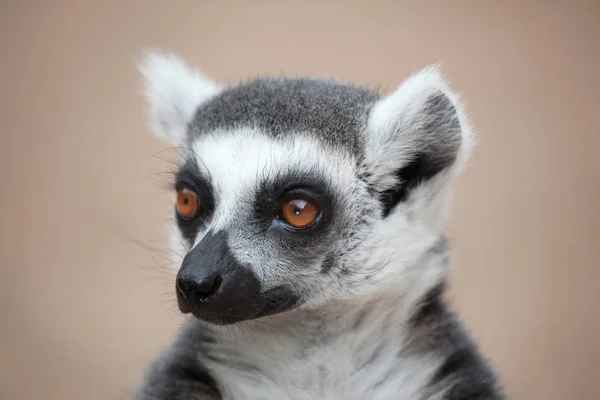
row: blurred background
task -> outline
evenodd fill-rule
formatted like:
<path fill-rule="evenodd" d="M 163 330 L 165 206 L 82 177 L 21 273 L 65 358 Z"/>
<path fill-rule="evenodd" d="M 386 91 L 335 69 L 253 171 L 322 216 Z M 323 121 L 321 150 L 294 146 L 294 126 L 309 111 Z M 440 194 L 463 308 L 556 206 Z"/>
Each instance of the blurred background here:
<path fill-rule="evenodd" d="M 493 2 L 305 1 L 78 1 L 0 1 L 0 343 L 0 399 L 124 399 L 150 361 L 168 344 L 182 322 L 176 307 L 172 280 L 164 255 L 171 206 L 166 189 L 174 155 L 148 131 L 134 60 L 142 49 L 151 47 L 175 52 L 223 84 L 256 75 L 311 74 L 330 76 L 392 90 L 407 76 L 429 63 L 441 62 L 452 87 L 462 93 L 480 140 L 469 168 L 459 181 L 454 201 L 450 236 L 455 256 L 451 300 L 501 376 L 510 399 L 600 399 L 600 97 L 600 5 L 599 1 L 525 2 L 515 1 Z"/>

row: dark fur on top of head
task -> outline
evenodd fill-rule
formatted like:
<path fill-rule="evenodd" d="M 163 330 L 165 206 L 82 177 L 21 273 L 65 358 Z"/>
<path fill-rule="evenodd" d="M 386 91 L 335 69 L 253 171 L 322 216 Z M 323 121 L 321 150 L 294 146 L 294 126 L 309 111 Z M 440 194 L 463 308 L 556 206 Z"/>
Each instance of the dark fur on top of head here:
<path fill-rule="evenodd" d="M 251 80 L 240 85 L 228 88 L 199 106 L 192 122 L 190 134 L 192 140 L 200 135 L 217 130 L 234 130 L 238 128 L 254 128 L 273 136 L 289 135 L 299 132 L 309 133 L 330 145 L 345 147 L 353 151 L 361 151 L 360 135 L 365 128 L 367 117 L 365 111 L 379 99 L 378 94 L 370 90 L 331 80 L 311 78 L 300 78 L 286 79 L 264 78 Z"/>

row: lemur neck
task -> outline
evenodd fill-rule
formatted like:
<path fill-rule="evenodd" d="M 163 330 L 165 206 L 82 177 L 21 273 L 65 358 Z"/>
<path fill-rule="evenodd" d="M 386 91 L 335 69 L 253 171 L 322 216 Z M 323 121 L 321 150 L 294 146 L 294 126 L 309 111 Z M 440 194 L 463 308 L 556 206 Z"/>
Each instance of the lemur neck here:
<path fill-rule="evenodd" d="M 246 323 L 257 332 L 291 334 L 299 338 L 303 335 L 309 337 L 331 335 L 340 335 L 367 326 L 374 332 L 386 325 L 392 324 L 402 330 L 403 325 L 409 324 L 426 302 L 437 301 L 443 307 L 443 295 L 446 289 L 448 256 L 444 247 L 429 251 L 416 263 L 408 267 L 390 264 L 387 268 L 398 270 L 404 268 L 405 272 L 400 280 L 382 281 L 375 285 L 378 289 L 372 292 L 358 293 L 354 296 L 329 301 L 317 307 L 304 307 Z"/>

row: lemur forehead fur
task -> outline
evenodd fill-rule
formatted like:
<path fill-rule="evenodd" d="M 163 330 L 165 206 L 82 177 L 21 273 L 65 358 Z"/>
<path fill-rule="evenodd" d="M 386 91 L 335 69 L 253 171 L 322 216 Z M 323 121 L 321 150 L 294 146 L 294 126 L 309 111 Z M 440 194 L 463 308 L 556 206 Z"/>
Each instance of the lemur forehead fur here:
<path fill-rule="evenodd" d="M 173 217 L 178 227 L 171 242 L 184 259 L 177 268 L 176 291 L 180 310 L 194 317 L 170 349 L 152 365 L 136 399 L 502 399 L 494 374 L 443 300 L 449 261 L 445 236 L 446 217 L 453 181 L 466 162 L 473 141 L 469 124 L 456 94 L 450 90 L 436 67 L 429 67 L 407 79 L 396 91 L 388 94 L 325 78 L 258 78 L 228 87 L 215 83 L 171 54 L 150 53 L 140 64 L 153 131 L 182 151 L 174 186 L 175 210 Z"/>

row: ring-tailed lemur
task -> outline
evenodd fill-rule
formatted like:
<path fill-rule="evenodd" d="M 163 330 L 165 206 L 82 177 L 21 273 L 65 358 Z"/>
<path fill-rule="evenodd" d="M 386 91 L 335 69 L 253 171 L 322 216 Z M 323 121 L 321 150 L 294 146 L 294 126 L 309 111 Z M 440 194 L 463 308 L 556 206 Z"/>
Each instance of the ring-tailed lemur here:
<path fill-rule="evenodd" d="M 492 371 L 443 300 L 449 265 L 445 232 L 448 203 L 454 179 L 466 161 L 472 141 L 469 125 L 458 101 L 434 66 L 415 74 L 389 95 L 333 80 L 317 78 L 261 78 L 224 88 L 170 54 L 150 53 L 141 65 L 152 126 L 155 132 L 183 151 L 174 185 L 174 217 L 179 229 L 172 243 L 185 255 L 176 276 L 176 291 L 180 310 L 195 317 L 183 330 L 175 344 L 153 364 L 135 398 L 146 400 L 234 399 L 282 400 L 287 399 L 503 399 Z"/>

